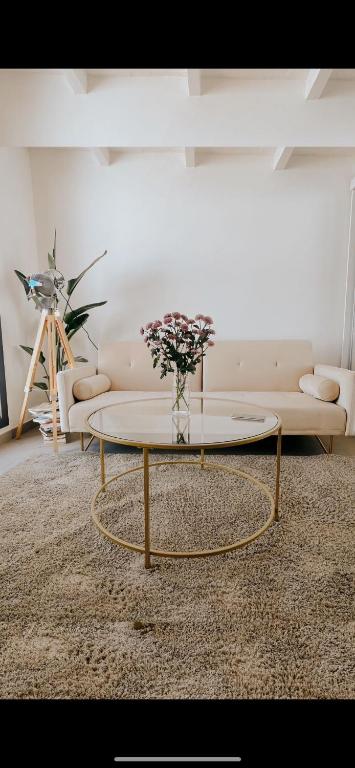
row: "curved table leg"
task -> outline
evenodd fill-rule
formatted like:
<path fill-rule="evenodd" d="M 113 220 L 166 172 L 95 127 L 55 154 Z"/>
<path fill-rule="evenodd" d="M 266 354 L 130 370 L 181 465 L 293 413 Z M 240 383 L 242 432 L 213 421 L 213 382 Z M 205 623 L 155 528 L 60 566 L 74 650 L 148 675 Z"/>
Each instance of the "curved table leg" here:
<path fill-rule="evenodd" d="M 143 448 L 143 456 L 144 478 L 144 503 L 145 525 L 145 568 L 151 568 L 150 549 L 150 525 L 149 502 L 149 448 Z"/>
<path fill-rule="evenodd" d="M 280 426 L 278 431 L 277 444 L 277 455 L 276 478 L 275 501 L 275 520 L 279 519 L 278 509 L 279 503 L 279 498 L 280 476 L 281 449 L 282 439 L 282 431 Z"/>
<path fill-rule="evenodd" d="M 101 476 L 101 482 L 103 486 L 105 483 L 105 473 L 104 452 L 104 440 L 100 439 L 100 456 Z"/>

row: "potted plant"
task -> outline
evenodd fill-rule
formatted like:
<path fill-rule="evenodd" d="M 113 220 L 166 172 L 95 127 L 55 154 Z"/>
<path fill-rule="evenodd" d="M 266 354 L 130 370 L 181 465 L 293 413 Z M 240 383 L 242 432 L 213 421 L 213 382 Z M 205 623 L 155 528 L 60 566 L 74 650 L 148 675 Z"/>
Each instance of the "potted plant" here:
<path fill-rule="evenodd" d="M 94 302 L 80 307 L 74 308 L 71 303 L 74 290 L 84 276 L 107 252 L 106 250 L 82 271 L 77 277 L 67 280 L 58 268 L 56 258 L 56 231 L 52 253 L 48 253 L 48 259 L 49 273 L 61 275 L 60 286 L 58 292 L 62 300 L 56 304 L 56 310 L 60 312 L 68 341 L 80 330 L 84 331 L 93 347 L 97 350 L 97 346 L 84 326 L 89 318 L 89 310 L 107 303 L 107 301 Z M 41 351 L 39 361 L 43 370 L 42 380 L 36 381 L 33 385 L 45 393 L 48 403 L 50 402 L 49 391 L 49 378 L 45 355 Z M 28 300 L 33 300 L 37 309 L 41 309 L 41 304 L 34 291 L 30 289 L 29 278 L 16 268 L 15 273 L 23 286 Z M 56 372 L 63 370 L 67 365 L 66 357 L 59 337 L 56 337 Z M 38 406 L 31 410 L 40 424 L 40 430 L 45 438 L 50 436 L 43 431 L 43 423 L 45 423 L 46 415 L 45 409 Z M 19 345 L 26 353 L 32 356 L 33 346 Z M 74 358 L 76 362 L 87 362 L 86 358 L 79 355 Z"/>

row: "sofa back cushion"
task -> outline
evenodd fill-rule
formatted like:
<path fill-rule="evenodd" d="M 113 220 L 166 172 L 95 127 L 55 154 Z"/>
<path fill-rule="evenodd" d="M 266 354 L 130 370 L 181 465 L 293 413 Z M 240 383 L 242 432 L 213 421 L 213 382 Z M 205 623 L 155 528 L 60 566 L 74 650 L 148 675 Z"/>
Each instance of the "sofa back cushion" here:
<path fill-rule="evenodd" d="M 296 340 L 270 340 L 216 341 L 215 346 L 208 349 L 206 356 L 203 360 L 203 391 L 300 391 L 299 380 L 302 375 L 313 372 L 312 347 L 310 341 Z"/>
<path fill-rule="evenodd" d="M 110 342 L 100 345 L 98 353 L 98 372 L 107 374 L 111 382 L 111 390 L 154 391 L 170 391 L 172 387 L 172 373 L 160 380 L 160 366 L 153 370 L 153 361 L 149 350 L 141 339 L 134 341 L 120 341 Z M 195 375 L 190 377 L 190 390 L 195 391 L 202 391 L 202 378 L 201 365 L 199 365 Z"/>

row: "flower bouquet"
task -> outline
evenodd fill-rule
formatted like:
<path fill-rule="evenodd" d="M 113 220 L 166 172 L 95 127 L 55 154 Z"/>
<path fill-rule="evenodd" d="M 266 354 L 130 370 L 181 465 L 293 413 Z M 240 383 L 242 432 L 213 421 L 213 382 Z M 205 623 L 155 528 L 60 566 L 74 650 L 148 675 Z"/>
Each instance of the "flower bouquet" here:
<path fill-rule="evenodd" d="M 154 369 L 160 364 L 161 372 L 160 378 L 164 377 L 169 373 L 174 373 L 173 390 L 173 400 L 172 413 L 189 413 L 189 374 L 195 374 L 197 366 L 209 347 L 213 346 L 214 342 L 210 337 L 216 334 L 212 327 L 213 321 L 211 317 L 198 314 L 192 319 L 179 312 L 175 312 L 164 315 L 163 321 L 158 320 L 148 323 L 139 330 L 152 355 Z"/>

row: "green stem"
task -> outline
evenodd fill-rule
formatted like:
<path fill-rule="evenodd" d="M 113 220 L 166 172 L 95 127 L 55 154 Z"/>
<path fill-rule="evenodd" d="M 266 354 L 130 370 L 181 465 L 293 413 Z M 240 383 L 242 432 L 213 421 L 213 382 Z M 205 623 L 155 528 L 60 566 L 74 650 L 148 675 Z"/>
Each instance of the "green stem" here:
<path fill-rule="evenodd" d="M 47 382 L 49 383 L 49 376 L 48 372 L 44 363 L 42 363 L 42 366 L 45 371 L 45 374 L 47 378 Z M 50 399 L 47 391 L 45 390 L 43 391 L 45 391 L 48 402 L 50 402 Z M 48 384 L 47 385 L 48 387 Z"/>
<path fill-rule="evenodd" d="M 173 404 L 173 411 L 187 410 L 189 410 L 189 406 L 188 401 L 185 396 L 185 392 L 187 384 L 188 374 L 183 374 L 179 371 L 176 371 L 174 380 L 175 396 Z"/>

